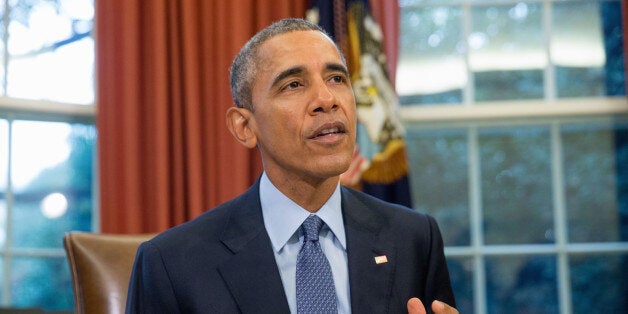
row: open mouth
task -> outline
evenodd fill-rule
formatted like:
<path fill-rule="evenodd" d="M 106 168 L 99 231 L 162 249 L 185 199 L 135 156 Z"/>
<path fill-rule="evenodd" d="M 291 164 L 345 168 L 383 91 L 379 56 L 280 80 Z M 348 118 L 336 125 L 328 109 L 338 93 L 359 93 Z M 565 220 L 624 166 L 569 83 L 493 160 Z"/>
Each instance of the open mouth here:
<path fill-rule="evenodd" d="M 339 128 L 335 127 L 334 128 L 326 129 L 321 131 L 320 133 L 315 136 L 317 137 L 325 136 L 327 135 L 341 133 Z"/>
<path fill-rule="evenodd" d="M 315 130 L 310 138 L 311 139 L 320 138 L 328 136 L 332 136 L 334 135 L 347 133 L 346 132 L 343 124 L 339 122 L 335 122 L 337 123 L 329 123 L 322 126 Z"/>

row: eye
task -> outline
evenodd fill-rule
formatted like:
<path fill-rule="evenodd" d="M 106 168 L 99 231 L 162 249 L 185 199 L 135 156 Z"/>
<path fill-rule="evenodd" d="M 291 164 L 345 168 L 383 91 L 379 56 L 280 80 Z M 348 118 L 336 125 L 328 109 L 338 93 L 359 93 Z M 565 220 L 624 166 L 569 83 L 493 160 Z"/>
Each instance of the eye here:
<path fill-rule="evenodd" d="M 292 81 L 285 85 L 282 90 L 288 90 L 295 89 L 303 85 L 300 82 L 296 81 Z"/>
<path fill-rule="evenodd" d="M 344 75 L 333 75 L 330 80 L 335 83 L 342 83 L 346 82 L 346 79 Z"/>

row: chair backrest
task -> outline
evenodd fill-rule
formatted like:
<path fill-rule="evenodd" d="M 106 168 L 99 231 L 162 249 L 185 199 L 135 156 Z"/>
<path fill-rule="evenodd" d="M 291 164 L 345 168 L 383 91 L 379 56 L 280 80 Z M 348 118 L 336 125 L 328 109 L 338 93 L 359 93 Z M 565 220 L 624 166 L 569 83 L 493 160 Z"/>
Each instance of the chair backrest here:
<path fill-rule="evenodd" d="M 125 309 L 128 287 L 132 268 L 138 246 L 143 242 L 152 238 L 155 234 L 126 235 L 112 234 L 102 234 L 83 232 L 72 232 L 65 235 L 63 240 L 71 271 L 73 284 L 75 307 L 75 313 L 80 314 L 85 313 L 96 314 L 100 313 L 107 314 L 124 313 Z"/>

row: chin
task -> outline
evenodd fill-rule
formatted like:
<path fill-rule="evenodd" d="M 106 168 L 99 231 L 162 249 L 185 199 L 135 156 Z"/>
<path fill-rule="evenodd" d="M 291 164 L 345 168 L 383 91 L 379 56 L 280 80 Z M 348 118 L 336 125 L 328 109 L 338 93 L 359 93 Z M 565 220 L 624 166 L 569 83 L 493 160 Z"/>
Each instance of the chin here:
<path fill-rule="evenodd" d="M 351 160 L 350 158 L 345 160 L 333 162 L 328 162 L 324 163 L 319 167 L 317 167 L 321 177 L 331 177 L 338 176 L 347 171 L 350 165 Z"/>

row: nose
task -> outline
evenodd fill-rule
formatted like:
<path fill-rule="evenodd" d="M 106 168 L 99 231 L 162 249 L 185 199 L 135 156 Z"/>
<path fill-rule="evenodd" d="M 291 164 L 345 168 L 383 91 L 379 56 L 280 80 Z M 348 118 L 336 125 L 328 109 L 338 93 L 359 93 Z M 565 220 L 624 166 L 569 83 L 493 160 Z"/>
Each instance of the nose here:
<path fill-rule="evenodd" d="M 313 99 L 309 106 L 309 110 L 310 114 L 315 114 L 319 113 L 328 112 L 335 110 L 339 107 L 337 98 L 333 90 L 330 89 L 326 84 L 326 82 L 321 80 L 321 81 L 314 85 L 313 92 Z"/>

